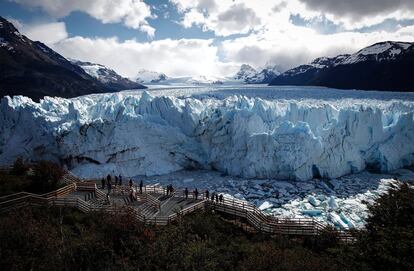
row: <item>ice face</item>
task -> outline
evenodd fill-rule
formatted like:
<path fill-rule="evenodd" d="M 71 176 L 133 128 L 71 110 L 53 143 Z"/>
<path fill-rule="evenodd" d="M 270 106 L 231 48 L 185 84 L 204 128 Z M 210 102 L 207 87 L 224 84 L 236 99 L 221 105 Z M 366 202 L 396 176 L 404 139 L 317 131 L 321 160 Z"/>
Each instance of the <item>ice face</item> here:
<path fill-rule="evenodd" d="M 338 100 L 334 102 L 326 100 L 287 100 L 271 98 L 273 94 L 269 89 L 269 96 L 251 97 L 247 95 L 209 95 L 165 96 L 161 94 L 154 95 L 147 92 L 123 93 L 84 96 L 73 99 L 47 98 L 38 103 L 22 96 L 2 98 L 0 109 L 0 164 L 10 164 L 19 156 L 40 159 L 59 160 L 83 177 L 99 177 L 112 172 L 126 176 L 165 174 L 183 169 L 214 169 L 227 174 L 249 178 L 277 178 L 303 180 L 314 178 L 334 178 L 369 168 L 384 172 L 414 164 L 414 123 L 413 118 L 414 102 L 398 100 Z"/>

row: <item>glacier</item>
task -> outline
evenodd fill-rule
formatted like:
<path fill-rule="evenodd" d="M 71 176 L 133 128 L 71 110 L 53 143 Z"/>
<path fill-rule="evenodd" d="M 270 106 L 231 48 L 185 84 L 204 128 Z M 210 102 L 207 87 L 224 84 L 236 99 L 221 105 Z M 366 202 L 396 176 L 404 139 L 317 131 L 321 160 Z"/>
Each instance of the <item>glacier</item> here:
<path fill-rule="evenodd" d="M 343 91 L 321 88 L 258 88 L 253 89 L 225 88 L 208 89 L 204 88 L 137 91 L 90 95 L 69 99 L 47 97 L 37 103 L 26 97 L 20 96 L 2 98 L 0 105 L 0 165 L 10 164 L 19 156 L 31 159 L 45 159 L 58 161 L 82 177 L 100 177 L 110 173 L 130 177 L 140 175 L 148 176 L 166 174 L 185 169 L 208 169 L 243 178 L 305 180 L 316 178 L 335 178 L 368 169 L 380 172 L 387 172 L 414 164 L 414 94 L 376 93 L 363 94 L 357 91 Z"/>

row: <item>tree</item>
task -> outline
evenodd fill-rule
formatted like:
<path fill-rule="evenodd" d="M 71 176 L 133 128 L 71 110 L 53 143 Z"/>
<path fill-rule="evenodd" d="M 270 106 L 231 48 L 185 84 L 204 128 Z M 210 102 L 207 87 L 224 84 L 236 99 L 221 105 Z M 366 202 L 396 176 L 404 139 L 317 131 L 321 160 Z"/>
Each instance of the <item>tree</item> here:
<path fill-rule="evenodd" d="M 366 262 L 375 270 L 414 270 L 414 262 L 412 258 L 414 250 L 414 188 L 407 184 L 401 184 L 390 189 L 388 193 L 381 195 L 373 204 L 368 206 L 369 215 L 366 221 L 366 231 L 359 240 L 356 246 L 361 256 L 361 260 Z"/>
<path fill-rule="evenodd" d="M 64 174 L 63 168 L 56 164 L 52 162 L 46 161 L 40 161 L 34 165 L 34 173 L 32 177 L 32 184 L 31 190 L 34 192 L 43 193 L 51 191 L 57 189 L 60 180 Z"/>

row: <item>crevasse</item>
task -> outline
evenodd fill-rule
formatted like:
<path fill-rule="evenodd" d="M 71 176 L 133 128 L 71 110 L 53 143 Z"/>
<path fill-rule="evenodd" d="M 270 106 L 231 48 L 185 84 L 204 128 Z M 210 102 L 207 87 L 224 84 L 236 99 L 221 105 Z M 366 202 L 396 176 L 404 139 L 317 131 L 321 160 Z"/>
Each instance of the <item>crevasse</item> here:
<path fill-rule="evenodd" d="M 99 177 L 112 172 L 126 176 L 165 174 L 183 169 L 213 169 L 227 174 L 251 178 L 277 178 L 306 180 L 313 178 L 334 178 L 368 169 L 384 172 L 414 164 L 414 123 L 413 118 L 414 104 L 395 101 L 379 104 L 331 104 L 327 102 L 315 103 L 303 101 L 268 100 L 235 95 L 220 99 L 211 97 L 195 97 L 183 98 L 164 96 L 152 97 L 146 91 L 141 95 L 130 95 L 112 94 L 83 96 L 75 99 L 47 98 L 38 103 L 21 96 L 2 98 L 0 107 L 0 164 L 10 164 L 19 156 L 37 160 L 44 159 L 59 161 L 83 177 Z"/>

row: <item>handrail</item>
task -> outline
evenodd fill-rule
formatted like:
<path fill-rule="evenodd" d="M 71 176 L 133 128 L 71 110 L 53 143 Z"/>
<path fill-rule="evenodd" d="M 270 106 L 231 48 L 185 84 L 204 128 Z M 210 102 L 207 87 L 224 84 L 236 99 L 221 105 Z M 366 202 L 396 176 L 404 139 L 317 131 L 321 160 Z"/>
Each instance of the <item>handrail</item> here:
<path fill-rule="evenodd" d="M 145 217 L 138 209 L 132 207 L 135 217 L 140 221 L 157 225 L 165 225 L 170 223 L 180 216 L 208 206 L 218 211 L 223 212 L 243 218 L 257 230 L 264 232 L 271 233 L 302 235 L 317 235 L 327 229 L 327 226 L 313 218 L 276 218 L 266 214 L 251 203 L 236 199 L 226 199 L 222 202 L 217 202 L 205 199 L 201 192 L 200 201 L 177 212 L 166 216 Z M 94 191 L 98 198 L 106 198 L 106 194 L 96 187 L 96 183 L 92 182 L 74 182 L 66 186 L 51 192 L 40 195 L 26 192 L 22 192 L 0 197 L 0 211 L 9 209 L 15 206 L 22 206 L 28 204 L 50 204 L 60 206 L 68 206 L 75 207 L 83 212 L 98 211 L 115 212 L 119 212 L 119 207 L 92 204 L 79 198 L 69 198 L 64 196 L 76 190 L 81 191 Z M 166 190 L 163 187 L 155 186 L 147 186 L 143 189 L 142 198 L 152 206 L 156 207 L 157 209 L 161 209 L 161 201 L 149 193 L 160 194 L 166 194 Z M 353 242 L 355 238 L 350 231 L 343 230 L 337 230 L 340 240 L 347 242 Z M 179 193 L 174 193 L 172 197 L 178 197 L 182 198 L 186 196 Z M 118 189 L 128 189 L 127 186 L 122 186 Z M 196 198 L 191 193 L 188 198 Z"/>
<path fill-rule="evenodd" d="M 143 196 L 149 204 L 157 208 L 158 209 L 162 208 L 161 207 L 161 201 L 156 198 L 150 194 L 143 194 Z"/>

